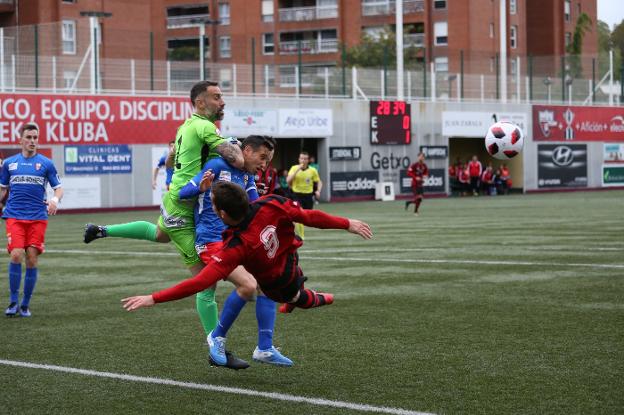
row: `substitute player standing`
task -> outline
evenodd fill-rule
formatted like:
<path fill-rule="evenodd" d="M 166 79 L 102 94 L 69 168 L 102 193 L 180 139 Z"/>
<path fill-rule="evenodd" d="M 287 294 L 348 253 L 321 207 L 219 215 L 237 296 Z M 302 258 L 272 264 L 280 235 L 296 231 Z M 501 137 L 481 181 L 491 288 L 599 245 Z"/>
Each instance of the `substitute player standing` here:
<path fill-rule="evenodd" d="M 0 175 L 0 201 L 6 194 L 7 190 L 11 190 L 2 216 L 6 221 L 6 229 L 10 259 L 8 272 L 9 276 L 10 303 L 5 312 L 6 316 L 13 317 L 19 313 L 22 317 L 31 317 L 29 305 L 38 277 L 38 256 L 44 252 L 44 240 L 48 215 L 56 214 L 63 192 L 56 168 L 51 160 L 37 153 L 39 130 L 35 124 L 25 124 L 20 130 L 21 152 L 5 160 Z M 22 264 L 25 258 L 26 268 L 22 300 L 18 310 L 19 291 L 21 283 Z M 48 182 L 54 191 L 54 196 L 46 202 L 46 187 Z"/>
<path fill-rule="evenodd" d="M 428 177 L 430 171 L 424 161 L 425 157 L 423 152 L 418 154 L 417 162 L 416 162 L 409 166 L 407 173 L 412 179 L 411 187 L 414 195 L 414 199 L 405 202 L 405 209 L 406 211 L 411 203 L 415 203 L 414 215 L 418 217 L 418 210 L 423 200 L 424 188 L 424 179 Z"/>

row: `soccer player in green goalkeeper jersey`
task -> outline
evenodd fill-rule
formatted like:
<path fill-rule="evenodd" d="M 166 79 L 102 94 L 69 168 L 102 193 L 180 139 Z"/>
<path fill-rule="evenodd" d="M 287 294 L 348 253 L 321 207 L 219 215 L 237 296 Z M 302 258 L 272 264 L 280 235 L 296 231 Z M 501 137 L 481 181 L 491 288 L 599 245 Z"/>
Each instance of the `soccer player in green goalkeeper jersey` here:
<path fill-rule="evenodd" d="M 195 232 L 193 210 L 195 200 L 179 200 L 179 190 L 199 172 L 207 159 L 221 155 L 224 159 L 235 167 L 242 168 L 244 161 L 240 147 L 222 138 L 215 122 L 223 118 L 225 105 L 221 91 L 217 83 L 209 81 L 200 81 L 191 88 L 190 98 L 195 111 L 179 128 L 176 135 L 173 164 L 174 172 L 169 191 L 163 197 L 158 225 L 143 221 L 103 226 L 86 224 L 83 242 L 88 243 L 95 239 L 106 237 L 116 237 L 145 240 L 166 243 L 172 241 L 183 258 L 183 262 L 189 269 L 192 275 L 196 275 L 204 267 L 195 249 Z M 215 297 L 214 289 L 208 289 L 196 295 L 196 307 L 206 335 L 215 328 L 218 321 L 218 313 Z"/>

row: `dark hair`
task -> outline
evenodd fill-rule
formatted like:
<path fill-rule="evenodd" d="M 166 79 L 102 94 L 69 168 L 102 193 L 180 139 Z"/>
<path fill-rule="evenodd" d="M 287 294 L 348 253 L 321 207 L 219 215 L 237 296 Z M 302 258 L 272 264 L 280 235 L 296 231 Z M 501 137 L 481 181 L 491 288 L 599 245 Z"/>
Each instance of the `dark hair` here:
<path fill-rule="evenodd" d="M 20 128 L 19 133 L 20 133 L 20 137 L 22 137 L 25 131 L 34 130 L 39 131 L 39 129 L 37 125 L 33 123 L 26 123 Z"/>
<path fill-rule="evenodd" d="M 206 91 L 210 86 L 218 86 L 218 82 L 208 81 L 201 81 L 193 85 L 190 92 L 190 99 L 193 106 L 195 105 L 195 101 L 198 96 L 202 93 Z"/>
<path fill-rule="evenodd" d="M 306 151 L 302 151 L 298 154 L 308 156 L 309 158 L 309 153 Z"/>
<path fill-rule="evenodd" d="M 234 221 L 240 221 L 247 215 L 249 208 L 249 201 L 246 191 L 240 186 L 231 182 L 223 181 L 217 181 L 212 184 L 211 190 L 216 209 L 225 211 Z"/>
<path fill-rule="evenodd" d="M 168 144 L 175 144 L 175 140 L 171 140 Z"/>
<path fill-rule="evenodd" d="M 241 145 L 241 148 L 244 149 L 247 147 L 251 147 L 254 151 L 258 151 L 260 147 L 264 145 L 266 147 L 271 151 L 275 149 L 276 143 L 274 138 L 270 136 L 250 135 L 244 139 Z"/>

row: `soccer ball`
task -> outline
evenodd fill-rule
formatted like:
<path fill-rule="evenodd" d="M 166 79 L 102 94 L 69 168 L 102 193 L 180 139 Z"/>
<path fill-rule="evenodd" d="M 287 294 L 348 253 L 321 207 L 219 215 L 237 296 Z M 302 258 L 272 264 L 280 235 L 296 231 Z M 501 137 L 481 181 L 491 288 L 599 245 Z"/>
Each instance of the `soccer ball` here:
<path fill-rule="evenodd" d="M 520 153 L 523 147 L 524 135 L 521 129 L 517 125 L 506 121 L 496 122 L 496 123 L 489 127 L 485 140 L 485 147 L 487 151 L 492 157 L 503 160 L 511 159 Z"/>

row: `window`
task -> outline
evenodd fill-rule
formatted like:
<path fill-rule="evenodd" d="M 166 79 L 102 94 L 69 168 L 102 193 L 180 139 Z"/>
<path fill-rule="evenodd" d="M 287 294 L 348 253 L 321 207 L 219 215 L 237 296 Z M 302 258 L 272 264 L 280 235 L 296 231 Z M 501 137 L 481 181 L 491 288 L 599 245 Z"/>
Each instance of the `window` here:
<path fill-rule="evenodd" d="M 572 33 L 568 32 L 566 32 L 565 35 L 565 47 L 568 47 L 572 42 Z"/>
<path fill-rule="evenodd" d="M 512 59 L 510 62 L 510 72 L 512 76 L 513 74 L 513 80 L 515 81 L 517 73 L 517 61 L 516 59 Z"/>
<path fill-rule="evenodd" d="M 274 8 L 273 4 L 273 0 L 262 0 L 261 10 L 262 16 L 262 21 L 265 22 L 272 22 L 273 20 Z"/>
<path fill-rule="evenodd" d="M 75 21 L 65 20 L 62 23 L 62 48 L 64 54 L 76 54 L 76 40 Z"/>
<path fill-rule="evenodd" d="M 263 47 L 263 54 L 268 55 L 273 55 L 274 53 L 275 48 L 274 39 L 274 34 L 272 33 L 264 33 L 262 37 Z"/>
<path fill-rule="evenodd" d="M 569 0 L 565 0 L 564 3 L 564 18 L 566 22 L 570 22 L 571 20 L 571 1 Z"/>
<path fill-rule="evenodd" d="M 510 28 L 510 47 L 513 49 L 517 48 L 517 26 L 513 25 Z"/>
<path fill-rule="evenodd" d="M 208 5 L 202 4 L 197 4 L 193 5 L 173 6 L 167 8 L 167 28 L 196 27 L 198 21 L 210 18 L 209 9 Z"/>
<path fill-rule="evenodd" d="M 434 68 L 436 72 L 448 72 L 448 57 L 436 57 L 434 60 Z"/>
<path fill-rule="evenodd" d="M 74 71 L 72 71 L 67 70 L 63 72 L 63 86 L 64 88 L 69 90 L 72 86 L 76 77 L 77 73 Z"/>
<path fill-rule="evenodd" d="M 434 8 L 437 9 L 445 9 L 446 7 L 446 1 L 444 0 L 434 0 Z"/>
<path fill-rule="evenodd" d="M 434 27 L 435 45 L 448 45 L 448 27 L 447 22 L 434 22 Z"/>
<path fill-rule="evenodd" d="M 296 70 L 294 66 L 280 66 L 279 70 L 280 80 L 280 87 L 294 87 L 297 81 L 296 78 Z"/>
<path fill-rule="evenodd" d="M 275 66 L 265 65 L 265 81 L 268 86 L 275 86 Z"/>
<path fill-rule="evenodd" d="M 321 30 L 318 34 L 318 52 L 332 52 L 338 50 L 337 32 L 334 28 L 330 30 Z"/>
<path fill-rule="evenodd" d="M 509 13 L 513 15 L 516 14 L 517 8 L 517 1 L 515 0 L 510 0 L 509 5 Z"/>
<path fill-rule="evenodd" d="M 219 3 L 218 7 L 219 21 L 221 25 L 229 25 L 230 23 L 230 4 L 228 3 Z"/>
<path fill-rule="evenodd" d="M 225 58 L 230 58 L 231 56 L 231 40 L 230 36 L 221 36 L 219 39 L 219 49 L 220 57 Z"/>
<path fill-rule="evenodd" d="M 496 69 L 496 61 L 495 57 L 491 57 L 490 60 L 490 72 L 494 72 Z"/>
<path fill-rule="evenodd" d="M 577 3 L 577 15 L 579 15 L 579 17 L 582 12 L 581 3 L 579 3 L 581 2 Z"/>
<path fill-rule="evenodd" d="M 62 3 L 76 3 L 76 0 L 62 0 Z"/>
<path fill-rule="evenodd" d="M 489 36 L 490 38 L 494 38 L 494 32 L 495 28 L 494 23 L 490 23 L 489 26 Z"/>
<path fill-rule="evenodd" d="M 232 70 L 228 68 L 223 68 L 219 70 L 219 84 L 221 89 L 224 90 L 231 90 L 232 88 Z"/>

